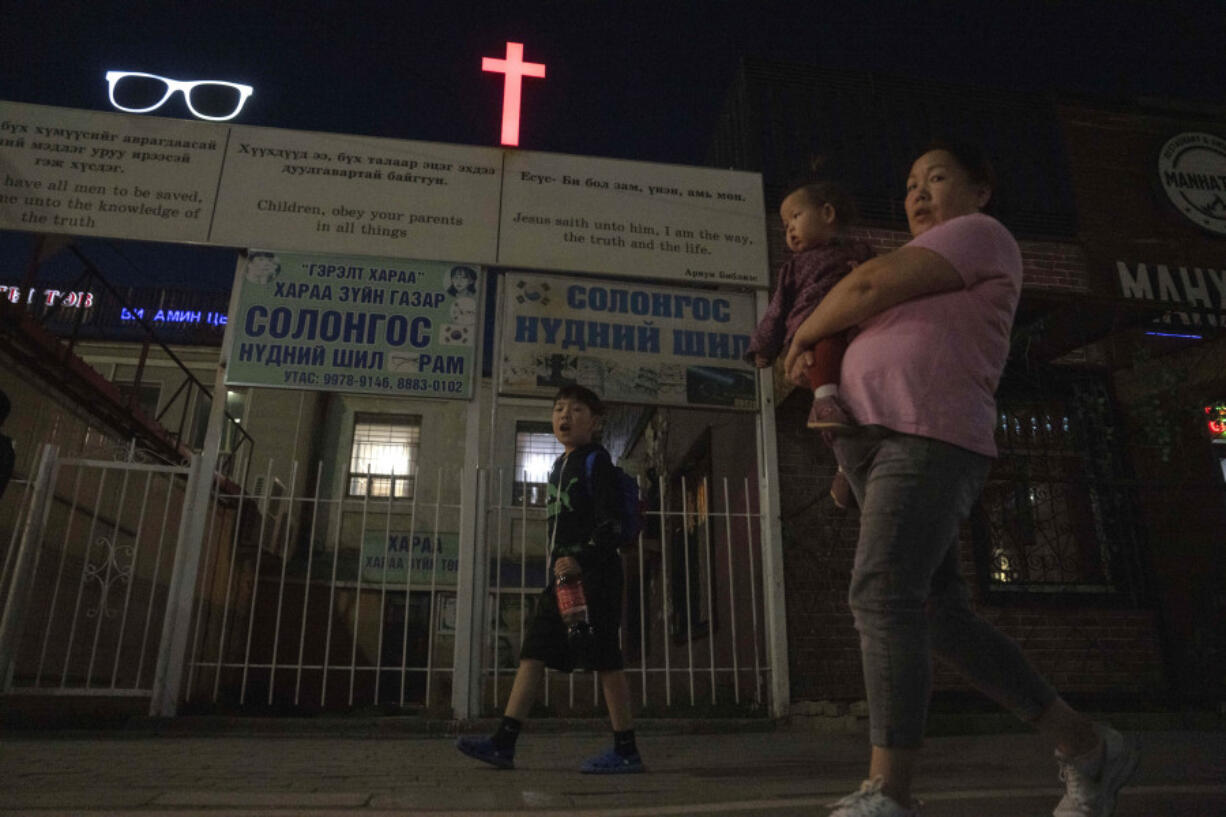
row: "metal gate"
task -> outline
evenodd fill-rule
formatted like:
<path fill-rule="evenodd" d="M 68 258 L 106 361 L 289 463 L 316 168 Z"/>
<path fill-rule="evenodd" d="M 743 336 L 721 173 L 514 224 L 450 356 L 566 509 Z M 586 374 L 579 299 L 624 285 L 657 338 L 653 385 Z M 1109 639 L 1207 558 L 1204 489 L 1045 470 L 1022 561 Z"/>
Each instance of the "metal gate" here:
<path fill-rule="evenodd" d="M 275 474 L 284 473 L 290 486 L 298 484 L 299 464 L 283 470 L 271 460 L 250 491 L 212 495 L 191 636 L 183 705 L 196 712 L 272 709 L 278 712 L 448 706 L 451 699 L 459 545 L 461 468 L 449 467 L 400 478 L 404 489 L 369 490 L 358 497 L 321 491 L 324 462 L 314 464 L 314 491 L 303 496 L 289 491 Z"/>
<path fill-rule="evenodd" d="M 121 460 L 59 459 L 56 446 L 44 445 L 31 480 L 11 484 L 4 500 L 6 520 L 10 522 L 0 577 L 0 688 L 7 694 L 153 696 L 176 557 L 185 526 L 190 468 L 138 462 L 134 447 L 127 448 Z"/>
<path fill-rule="evenodd" d="M 749 478 L 693 479 L 679 476 L 673 495 L 666 485 L 649 492 L 640 480 L 640 496 L 653 498 L 643 509 L 646 523 L 635 544 L 622 550 L 626 589 L 620 639 L 636 710 L 655 715 L 690 713 L 749 713 L 763 710 L 769 701 L 771 668 L 768 658 L 762 592 L 762 539 L 757 483 Z M 489 574 L 482 711 L 499 711 L 505 704 L 518 663 L 519 649 L 547 578 L 545 486 L 514 479 L 504 468 L 490 473 L 487 502 Z M 596 675 L 547 673 L 541 703 L 551 711 L 561 714 L 596 712 L 602 706 Z"/>

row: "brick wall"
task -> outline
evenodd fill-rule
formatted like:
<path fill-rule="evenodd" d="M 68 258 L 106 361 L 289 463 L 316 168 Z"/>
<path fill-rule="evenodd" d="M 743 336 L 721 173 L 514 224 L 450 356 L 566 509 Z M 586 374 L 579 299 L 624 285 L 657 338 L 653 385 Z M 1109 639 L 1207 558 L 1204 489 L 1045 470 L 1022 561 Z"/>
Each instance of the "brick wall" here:
<path fill-rule="evenodd" d="M 857 513 L 837 509 L 826 493 L 836 468 L 832 452 L 805 425 L 810 399 L 798 389 L 777 405 L 776 420 L 792 698 L 796 701 L 852 701 L 864 698 L 858 638 L 846 600 L 858 528 Z M 985 603 L 975 578 L 974 552 L 966 530 L 960 544 L 963 567 L 978 612 L 1020 643 L 1034 665 L 1064 693 L 1091 695 L 1134 696 L 1159 694 L 1164 688 L 1160 642 L 1153 612 L 1144 610 L 1042 604 L 997 606 Z M 1061 291 L 1088 291 L 1085 256 L 1078 246 L 1066 243 L 1022 241 L 1025 290 Z M 898 248 L 910 238 L 905 232 L 862 227 L 852 233 L 869 242 L 879 253 Z M 937 692 L 969 692 L 971 688 L 951 671 L 938 665 L 933 682 Z M 777 229 L 772 237 L 773 249 L 782 249 Z"/>
<path fill-rule="evenodd" d="M 793 701 L 852 701 L 864 698 L 858 637 L 846 601 L 858 530 L 858 513 L 837 509 L 826 494 L 836 467 L 833 456 L 816 435 L 804 428 L 809 401 L 799 389 L 780 404 L 776 414 L 779 461 L 791 691 Z M 1034 664 L 1062 693 L 1132 697 L 1159 695 L 1165 688 L 1161 647 L 1153 611 L 1049 604 L 998 606 L 985 603 L 975 576 L 974 554 L 968 530 L 964 530 L 960 543 L 963 576 L 967 579 L 976 611 L 1018 642 Z M 950 670 L 936 665 L 933 688 L 939 692 L 970 692 L 972 688 Z"/>

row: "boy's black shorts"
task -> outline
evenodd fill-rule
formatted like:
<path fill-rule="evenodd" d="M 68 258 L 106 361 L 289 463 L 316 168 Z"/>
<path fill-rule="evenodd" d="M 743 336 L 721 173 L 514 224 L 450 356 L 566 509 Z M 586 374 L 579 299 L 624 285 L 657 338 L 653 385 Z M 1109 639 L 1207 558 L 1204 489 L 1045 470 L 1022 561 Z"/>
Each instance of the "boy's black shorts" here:
<path fill-rule="evenodd" d="M 588 609 L 588 616 L 594 631 L 595 643 L 592 652 L 592 669 L 599 671 L 621 670 L 625 666 L 619 643 L 624 578 L 620 555 L 614 554 L 595 566 L 586 566 L 582 578 Z M 543 661 L 548 668 L 563 672 L 571 672 L 576 668 L 567 641 L 566 627 L 558 611 L 553 583 L 541 593 L 537 611 L 527 630 L 521 650 L 521 659 L 533 659 Z"/>

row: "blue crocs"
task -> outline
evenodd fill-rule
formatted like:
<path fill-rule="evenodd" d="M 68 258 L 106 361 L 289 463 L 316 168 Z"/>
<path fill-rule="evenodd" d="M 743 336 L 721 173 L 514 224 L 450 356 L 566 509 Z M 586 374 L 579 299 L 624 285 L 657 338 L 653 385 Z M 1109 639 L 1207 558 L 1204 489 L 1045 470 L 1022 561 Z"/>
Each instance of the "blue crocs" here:
<path fill-rule="evenodd" d="M 604 753 L 584 761 L 580 768 L 581 773 L 588 774 L 614 774 L 641 773 L 645 771 L 645 767 L 639 754 L 624 756 L 620 755 L 614 750 L 610 749 Z"/>
<path fill-rule="evenodd" d="M 461 737 L 457 740 L 456 748 L 463 754 L 501 769 L 514 769 L 514 749 L 501 749 L 495 746 L 491 739 L 487 737 Z"/>

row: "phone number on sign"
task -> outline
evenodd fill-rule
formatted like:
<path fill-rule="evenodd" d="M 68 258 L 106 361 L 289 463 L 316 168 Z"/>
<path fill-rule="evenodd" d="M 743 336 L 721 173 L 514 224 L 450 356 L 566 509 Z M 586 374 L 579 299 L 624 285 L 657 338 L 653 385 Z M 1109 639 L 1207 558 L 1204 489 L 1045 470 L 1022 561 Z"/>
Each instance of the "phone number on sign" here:
<path fill-rule="evenodd" d="M 447 393 L 462 393 L 464 385 L 462 381 L 448 381 L 434 378 L 401 377 L 396 380 L 396 390 L 405 391 Z"/>
<path fill-rule="evenodd" d="M 333 386 L 390 389 L 392 385 L 392 380 L 389 376 L 379 375 L 353 374 L 342 373 L 322 373 L 322 383 L 326 386 Z"/>

